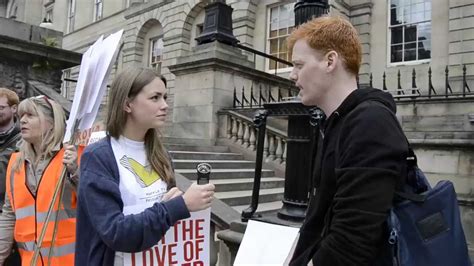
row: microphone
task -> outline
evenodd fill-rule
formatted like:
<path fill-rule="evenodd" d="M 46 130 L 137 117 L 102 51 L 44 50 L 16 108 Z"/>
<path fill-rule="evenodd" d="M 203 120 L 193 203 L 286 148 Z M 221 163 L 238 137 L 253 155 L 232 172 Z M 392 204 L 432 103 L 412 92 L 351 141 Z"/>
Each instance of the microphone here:
<path fill-rule="evenodd" d="M 210 175 L 212 168 L 210 164 L 208 163 L 199 163 L 196 168 L 197 172 L 197 184 L 200 185 L 208 184 L 209 183 Z"/>

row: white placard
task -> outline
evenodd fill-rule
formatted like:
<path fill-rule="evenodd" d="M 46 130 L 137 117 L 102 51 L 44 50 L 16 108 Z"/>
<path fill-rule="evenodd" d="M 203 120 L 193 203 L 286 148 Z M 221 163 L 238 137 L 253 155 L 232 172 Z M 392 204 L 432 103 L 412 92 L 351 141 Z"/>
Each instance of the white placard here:
<path fill-rule="evenodd" d="M 210 236 L 210 208 L 197 212 L 192 212 L 190 218 L 178 221 L 174 226 L 170 228 L 162 239 L 158 244 L 147 250 L 135 253 L 124 253 L 124 266 L 149 266 L 153 265 L 162 266 L 174 265 L 187 266 L 209 266 Z M 133 210 L 128 209 L 124 209 L 124 213 L 129 212 L 133 213 Z"/>
<path fill-rule="evenodd" d="M 93 143 L 98 141 L 103 138 L 106 137 L 106 132 L 104 131 L 98 131 L 96 132 L 92 132 L 89 139 L 88 144 L 89 145 Z"/>
<path fill-rule="evenodd" d="M 298 234 L 299 228 L 290 227 L 251 220 L 249 220 L 246 230 L 235 259 L 234 265 L 248 266 L 252 265 L 284 265 Z"/>

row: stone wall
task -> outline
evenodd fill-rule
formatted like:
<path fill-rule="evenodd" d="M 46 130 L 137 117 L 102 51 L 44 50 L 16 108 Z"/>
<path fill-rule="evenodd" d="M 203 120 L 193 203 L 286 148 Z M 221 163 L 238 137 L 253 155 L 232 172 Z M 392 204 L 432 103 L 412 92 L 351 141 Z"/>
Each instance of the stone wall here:
<path fill-rule="evenodd" d="M 399 103 L 397 115 L 409 140 L 417 155 L 420 168 L 424 171 L 432 186 L 441 180 L 449 180 L 453 182 L 458 198 L 465 235 L 470 245 L 470 250 L 474 253 L 474 105 L 471 100 L 445 100 L 410 103 Z"/>
<path fill-rule="evenodd" d="M 449 65 L 458 65 L 463 64 L 474 65 L 474 3 L 470 0 L 449 0 Z"/>
<path fill-rule="evenodd" d="M 80 54 L 60 49 L 54 46 L 61 44 L 62 40 L 62 33 L 9 19 L 0 18 L 0 86 L 9 88 L 15 90 L 21 98 L 32 96 L 33 94 L 29 87 L 29 81 L 36 81 L 46 85 L 59 93 L 61 86 L 61 81 L 62 69 L 80 64 L 81 55 Z M 57 44 L 52 43 L 53 39 Z"/>
<path fill-rule="evenodd" d="M 0 55 L 0 87 L 4 87 L 15 91 L 23 100 L 27 95 L 27 76 L 28 70 L 27 66 L 19 64 L 13 60 L 6 59 L 6 58 Z"/>

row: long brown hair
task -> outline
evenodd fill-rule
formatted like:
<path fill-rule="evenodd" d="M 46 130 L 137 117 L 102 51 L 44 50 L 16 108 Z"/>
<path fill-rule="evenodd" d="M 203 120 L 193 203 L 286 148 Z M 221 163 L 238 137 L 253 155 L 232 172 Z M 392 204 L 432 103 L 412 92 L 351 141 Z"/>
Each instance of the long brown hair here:
<path fill-rule="evenodd" d="M 122 135 L 128 116 L 124 109 L 127 100 L 132 100 L 146 85 L 150 83 L 156 78 L 160 78 L 166 86 L 166 80 L 151 69 L 137 67 L 126 69 L 119 73 L 113 82 L 109 91 L 108 100 L 108 108 L 107 113 L 106 128 L 108 135 L 117 139 Z M 145 147 L 147 158 L 152 167 L 169 186 L 173 186 L 175 181 L 169 156 L 160 139 L 161 135 L 158 129 L 152 128 L 145 133 Z"/>

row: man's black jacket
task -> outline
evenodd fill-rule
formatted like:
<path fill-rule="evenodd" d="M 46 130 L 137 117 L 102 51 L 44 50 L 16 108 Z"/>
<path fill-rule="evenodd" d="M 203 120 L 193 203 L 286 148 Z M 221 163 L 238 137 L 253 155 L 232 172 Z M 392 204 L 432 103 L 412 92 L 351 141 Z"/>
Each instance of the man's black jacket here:
<path fill-rule="evenodd" d="M 406 159 L 408 147 L 404 134 L 394 115 L 397 109 L 391 94 L 375 89 L 357 89 L 349 95 L 321 126 L 323 144 L 319 146 L 313 174 L 314 187 L 311 192 L 310 205 L 303 225 L 300 231 L 300 237 L 290 265 L 306 265 L 311 259 L 315 266 L 326 266 L 371 265 L 378 254 L 386 233 L 385 220 L 391 207 L 395 189 L 404 182 L 406 171 Z"/>

